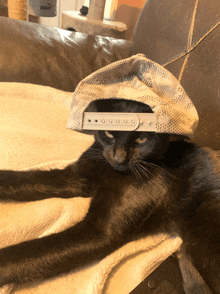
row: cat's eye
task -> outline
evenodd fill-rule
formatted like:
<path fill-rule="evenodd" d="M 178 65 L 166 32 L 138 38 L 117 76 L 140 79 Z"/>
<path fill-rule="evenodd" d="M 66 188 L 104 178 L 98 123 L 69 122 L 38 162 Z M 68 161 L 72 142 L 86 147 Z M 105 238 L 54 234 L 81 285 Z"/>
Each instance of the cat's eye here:
<path fill-rule="evenodd" d="M 110 132 L 106 131 L 105 130 L 105 134 L 108 138 L 113 139 L 114 137 Z"/>
<path fill-rule="evenodd" d="M 138 138 L 134 141 L 136 141 L 136 143 L 141 144 L 145 143 L 147 141 L 147 137 L 143 137 L 145 138 Z"/>

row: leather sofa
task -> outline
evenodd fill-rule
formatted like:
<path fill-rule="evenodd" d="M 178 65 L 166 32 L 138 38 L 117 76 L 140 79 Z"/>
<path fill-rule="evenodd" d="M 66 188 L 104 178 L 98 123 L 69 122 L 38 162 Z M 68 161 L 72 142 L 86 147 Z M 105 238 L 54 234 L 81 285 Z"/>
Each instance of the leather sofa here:
<path fill-rule="evenodd" d="M 195 140 L 198 144 L 218 149 L 220 145 L 220 101 L 219 87 L 220 81 L 220 54 L 219 50 L 220 44 L 220 4 L 218 0 L 214 0 L 210 3 L 206 0 L 168 0 L 164 1 L 156 0 L 147 0 L 137 23 L 131 42 L 112 38 L 98 36 L 94 37 L 77 32 L 70 32 L 50 27 L 0 17 L 0 81 L 21 82 L 45 85 L 68 91 L 73 91 L 80 80 L 92 72 L 110 63 L 137 53 L 143 53 L 149 58 L 163 65 L 177 77 L 197 108 L 200 118 L 199 126 L 195 134 Z"/>

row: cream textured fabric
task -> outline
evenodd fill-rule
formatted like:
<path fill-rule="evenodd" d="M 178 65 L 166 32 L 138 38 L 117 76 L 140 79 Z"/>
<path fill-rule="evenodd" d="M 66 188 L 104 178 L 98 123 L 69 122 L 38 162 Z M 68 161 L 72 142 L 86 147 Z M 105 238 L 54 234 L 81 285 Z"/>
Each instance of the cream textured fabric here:
<path fill-rule="evenodd" d="M 120 98 L 138 101 L 146 104 L 150 106 L 152 110 L 156 115 L 156 133 L 163 133 L 177 134 L 191 137 L 198 123 L 198 114 L 193 104 L 175 77 L 167 70 L 158 64 L 148 59 L 142 54 L 138 54 L 131 57 L 111 64 L 91 74 L 79 83 L 74 93 L 72 103 L 70 116 L 67 127 L 74 130 L 82 131 L 83 115 L 84 112 L 91 102 L 100 99 Z"/>
<path fill-rule="evenodd" d="M 72 97 L 72 93 L 61 91 L 53 88 L 31 84 L 17 83 L 0 83 L 0 169 L 22 170 L 31 168 L 47 170 L 57 168 L 61 169 L 78 158 L 94 141 L 93 137 L 77 132 L 70 131 L 65 128 L 69 113 L 69 108 Z M 25 287 L 16 287 L 12 289 L 14 285 L 8 285 L 0 288 L 0 294 L 83 294 L 128 294 L 159 264 L 178 249 L 182 242 L 180 237 L 167 234 L 162 232 L 127 244 L 100 261 L 85 267 L 46 281 L 41 283 L 29 284 Z M 84 218 L 89 208 L 91 199 L 78 197 L 69 199 L 53 198 L 30 202 L 12 202 L 0 201 L 0 248 L 62 231 L 72 226 Z"/>

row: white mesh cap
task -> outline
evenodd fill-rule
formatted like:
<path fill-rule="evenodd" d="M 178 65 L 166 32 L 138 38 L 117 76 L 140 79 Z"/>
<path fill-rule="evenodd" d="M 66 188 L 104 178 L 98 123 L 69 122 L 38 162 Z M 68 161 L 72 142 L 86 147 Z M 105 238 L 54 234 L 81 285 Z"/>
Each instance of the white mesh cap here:
<path fill-rule="evenodd" d="M 104 67 L 88 76 L 79 83 L 73 95 L 70 115 L 67 127 L 74 130 L 83 131 L 82 127 L 83 123 L 83 118 L 85 110 L 93 101 L 114 98 L 132 100 L 140 102 L 149 105 L 156 116 L 156 133 L 162 133 L 177 134 L 191 137 L 196 129 L 198 122 L 198 114 L 193 104 L 176 78 L 168 71 L 163 67 L 156 63 L 148 59 L 142 54 L 138 54 L 129 58 L 116 62 Z"/>

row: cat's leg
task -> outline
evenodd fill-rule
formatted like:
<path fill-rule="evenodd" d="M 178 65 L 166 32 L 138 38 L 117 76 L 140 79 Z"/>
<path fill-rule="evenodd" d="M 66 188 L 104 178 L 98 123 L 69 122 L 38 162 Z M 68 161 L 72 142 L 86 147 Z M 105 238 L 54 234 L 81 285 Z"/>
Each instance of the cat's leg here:
<path fill-rule="evenodd" d="M 38 280 L 45 280 L 84 266 L 99 260 L 111 253 L 126 243 L 139 237 L 143 222 L 143 210 L 145 209 L 143 201 L 143 196 L 134 191 L 129 199 L 123 198 L 115 194 L 121 191 L 113 190 L 106 196 L 106 191 L 100 192 L 99 199 L 93 199 L 89 210 L 84 220 L 72 227 L 62 232 L 38 239 L 26 242 L 0 250 L 0 285 L 15 283 L 21 284 Z"/>
<path fill-rule="evenodd" d="M 73 228 L 69 229 L 64 232 L 53 235 L 35 240 L 23 243 L 0 250 L 0 286 L 13 283 L 20 284 L 48 279 L 80 267 L 102 258 L 115 249 L 107 243 L 107 239 L 91 224 L 84 222 L 84 225 L 80 224 Z"/>
<path fill-rule="evenodd" d="M 177 257 L 179 264 L 183 280 L 183 284 L 184 290 L 186 294 L 212 294 L 212 293 L 207 285 L 196 268 L 194 266 L 192 262 L 190 257 L 186 255 L 185 251 L 182 247 L 178 253 L 177 252 Z"/>
<path fill-rule="evenodd" d="M 32 201 L 56 197 L 64 198 L 79 197 L 90 197 L 89 193 L 89 189 L 91 188 L 87 182 L 86 178 L 78 174 L 74 165 L 70 165 L 70 166 L 62 170 L 58 170 L 43 171 L 39 170 L 27 171 L 10 171 L 4 170 L 0 171 L 0 199 L 4 200 L 27 201 Z"/>
<path fill-rule="evenodd" d="M 199 243 L 194 242 L 193 237 L 192 237 L 192 242 L 187 242 L 186 249 L 186 254 L 183 249 L 180 256 L 179 262 L 184 282 L 184 288 L 187 294 L 201 293 L 202 294 L 216 294 L 220 293 L 220 265 L 219 246 L 218 242 L 214 242 L 211 235 L 207 235 L 206 241 L 201 239 Z M 209 237 L 212 241 L 209 243 Z M 217 235 L 216 240 L 219 239 Z"/>

